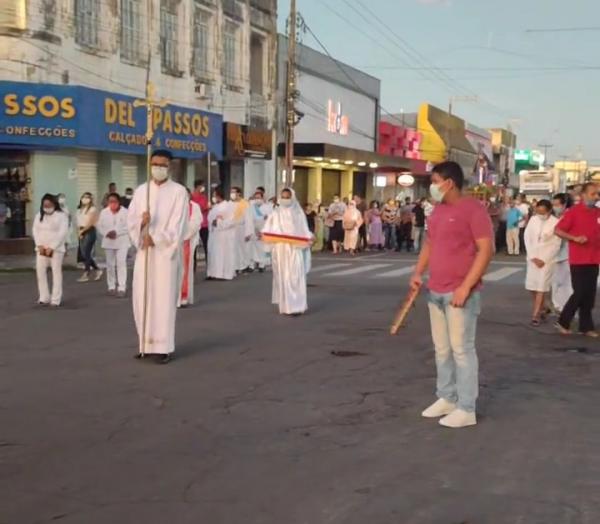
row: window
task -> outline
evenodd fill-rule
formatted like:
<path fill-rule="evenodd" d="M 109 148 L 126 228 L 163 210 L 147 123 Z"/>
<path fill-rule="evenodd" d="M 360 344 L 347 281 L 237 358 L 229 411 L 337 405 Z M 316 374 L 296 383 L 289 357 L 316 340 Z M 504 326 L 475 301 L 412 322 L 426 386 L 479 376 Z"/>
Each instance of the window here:
<path fill-rule="evenodd" d="M 177 71 L 178 67 L 177 33 L 178 27 L 176 9 L 169 8 L 163 1 L 160 14 L 160 40 L 161 62 L 163 68 L 171 72 Z"/>
<path fill-rule="evenodd" d="M 238 25 L 226 20 L 223 35 L 223 56 L 222 71 L 225 82 L 228 85 L 233 86 L 237 84 L 237 62 L 238 58 L 237 47 Z"/>
<path fill-rule="evenodd" d="M 264 95 L 264 40 L 260 35 L 253 33 L 250 40 L 250 75 L 251 93 L 258 95 Z"/>
<path fill-rule="evenodd" d="M 196 76 L 205 77 L 210 76 L 211 69 L 209 60 L 210 58 L 210 40 L 211 14 L 203 9 L 196 8 L 194 20 L 194 41 L 193 60 L 194 72 Z"/>
<path fill-rule="evenodd" d="M 75 8 L 76 24 L 76 42 L 81 45 L 92 47 L 98 47 L 98 11 L 99 7 L 94 0 L 76 0 Z"/>
<path fill-rule="evenodd" d="M 141 4 L 140 0 L 121 0 L 121 58 L 130 62 L 139 62 L 140 58 L 140 49 L 142 37 L 141 28 Z"/>

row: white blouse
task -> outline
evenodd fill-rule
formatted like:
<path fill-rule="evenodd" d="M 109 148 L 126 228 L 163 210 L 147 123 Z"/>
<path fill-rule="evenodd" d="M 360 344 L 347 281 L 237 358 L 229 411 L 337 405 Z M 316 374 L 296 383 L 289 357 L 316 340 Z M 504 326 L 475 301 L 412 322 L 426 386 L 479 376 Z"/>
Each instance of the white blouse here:
<path fill-rule="evenodd" d="M 97 212 L 96 208 L 93 206 L 88 209 L 83 208 L 78 209 L 77 214 L 77 226 L 80 228 L 86 228 L 93 224 L 96 217 Z"/>
<path fill-rule="evenodd" d="M 49 248 L 58 253 L 64 253 L 67 240 L 69 225 L 67 216 L 64 212 L 56 211 L 49 215 L 44 215 L 42 220 L 39 211 L 36 215 L 33 224 L 32 233 L 36 249 L 42 247 Z"/>
<path fill-rule="evenodd" d="M 97 225 L 97 230 L 103 237 L 101 245 L 103 249 L 112 249 L 129 248 L 131 244 L 129 237 L 127 222 L 128 210 L 122 205 L 117 213 L 113 213 L 108 206 L 101 211 Z M 113 239 L 106 236 L 110 231 L 115 231 L 117 236 Z"/>

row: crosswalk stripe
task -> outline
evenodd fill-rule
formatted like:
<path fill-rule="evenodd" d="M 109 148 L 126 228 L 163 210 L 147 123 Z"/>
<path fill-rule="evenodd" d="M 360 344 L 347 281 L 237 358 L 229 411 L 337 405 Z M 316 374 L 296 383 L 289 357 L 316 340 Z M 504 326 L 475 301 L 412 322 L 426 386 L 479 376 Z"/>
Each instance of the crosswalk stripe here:
<path fill-rule="evenodd" d="M 410 267 L 405 267 L 382 273 L 375 275 L 376 278 L 392 278 L 401 276 L 407 274 L 411 273 L 414 269 L 415 266 L 408 266 Z"/>
<path fill-rule="evenodd" d="M 482 279 L 489 282 L 493 282 L 501 280 L 523 270 L 523 268 L 517 268 L 505 267 L 492 272 L 487 274 Z"/>
<path fill-rule="evenodd" d="M 365 272 L 371 271 L 385 267 L 389 267 L 390 264 L 371 264 L 364 266 L 360 267 L 356 267 L 343 271 L 325 274 L 324 277 L 337 276 L 335 277 L 343 276 L 347 276 Z"/>
<path fill-rule="evenodd" d="M 336 264 L 331 264 L 320 266 L 313 267 L 310 272 L 313 273 L 317 272 L 330 270 L 334 269 L 345 268 L 349 266 L 349 264 L 341 263 L 334 263 Z"/>

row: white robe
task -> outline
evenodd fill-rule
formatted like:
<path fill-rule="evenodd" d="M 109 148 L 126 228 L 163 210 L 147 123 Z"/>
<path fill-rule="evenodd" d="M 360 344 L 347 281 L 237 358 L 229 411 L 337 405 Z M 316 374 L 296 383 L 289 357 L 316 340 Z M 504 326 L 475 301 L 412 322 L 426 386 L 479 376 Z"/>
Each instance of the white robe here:
<path fill-rule="evenodd" d="M 188 295 L 187 300 L 183 300 L 181 292 L 179 293 L 177 305 L 178 307 L 185 303 L 190 305 L 194 303 L 194 263 L 195 251 L 199 243 L 199 232 L 202 221 L 202 214 L 200 206 L 196 202 L 190 201 L 191 211 L 191 215 L 188 210 L 188 220 L 183 242 L 189 241 L 190 245 L 190 254 L 187 271 L 188 284 Z M 184 267 L 181 272 L 182 284 L 186 272 Z M 183 265 L 185 263 L 182 252 L 181 260 Z"/>
<path fill-rule="evenodd" d="M 302 314 L 308 309 L 307 300 L 307 288 L 306 275 L 310 265 L 310 249 L 300 247 L 285 243 L 276 243 L 268 246 L 271 252 L 273 280 L 272 297 L 272 303 L 278 305 L 280 314 Z M 295 199 L 293 205 L 288 208 L 278 206 L 269 217 L 263 231 L 278 234 L 284 234 L 307 238 L 311 238 L 304 212 Z"/>
<path fill-rule="evenodd" d="M 236 270 L 241 271 L 251 266 L 251 258 L 250 243 L 246 241 L 246 237 L 251 237 L 254 230 L 254 225 L 252 211 L 247 200 L 239 200 L 231 203 L 234 207 L 235 236 L 236 238 Z"/>
<path fill-rule="evenodd" d="M 539 216 L 535 215 L 529 220 L 524 233 L 525 245 L 527 252 L 527 264 L 526 289 L 530 291 L 546 292 L 550 290 L 554 267 L 561 245 L 561 239 L 554 234 L 554 229 L 559 220 L 555 217 L 551 216 L 546 220 L 542 220 Z M 541 260 L 546 264 L 540 269 L 531 261 L 536 258 Z"/>
<path fill-rule="evenodd" d="M 261 232 L 266 222 L 267 217 L 263 212 L 264 205 L 257 206 L 251 203 L 250 209 L 253 220 L 254 229 L 253 230 L 252 237 L 249 243 L 250 249 L 251 262 L 259 266 L 259 268 L 265 268 L 269 263 L 269 259 L 265 250 L 264 244 L 260 238 Z"/>
<path fill-rule="evenodd" d="M 134 267 L 132 299 L 134 316 L 139 338 L 140 350 L 150 354 L 167 354 L 174 351 L 176 306 L 181 287 L 180 273 L 181 269 L 180 257 L 182 244 L 187 224 L 189 210 L 188 206 L 189 198 L 187 192 L 183 186 L 170 179 L 160 185 L 150 181 L 150 216 L 149 233 L 156 245 L 148 249 L 148 277 L 145 345 L 142 340 L 144 301 L 145 262 L 146 250 L 142 249 L 141 220 L 146 207 L 147 183 L 138 187 L 128 209 L 128 226 L 130 237 L 137 250 Z"/>
<path fill-rule="evenodd" d="M 235 277 L 237 261 L 236 244 L 236 225 L 234 218 L 235 204 L 224 200 L 223 202 L 213 205 L 208 215 L 209 230 L 207 270 L 207 277 L 212 278 L 226 280 L 231 280 Z"/>

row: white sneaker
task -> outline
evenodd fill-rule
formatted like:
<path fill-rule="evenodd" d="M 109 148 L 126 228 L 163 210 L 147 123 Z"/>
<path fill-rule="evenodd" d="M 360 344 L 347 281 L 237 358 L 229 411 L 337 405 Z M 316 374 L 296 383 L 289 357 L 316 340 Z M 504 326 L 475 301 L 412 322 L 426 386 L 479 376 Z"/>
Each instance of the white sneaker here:
<path fill-rule="evenodd" d="M 89 282 L 89 274 L 86 272 L 84 272 L 82 276 L 78 279 L 77 278 L 77 282 Z"/>
<path fill-rule="evenodd" d="M 459 428 L 476 425 L 476 416 L 475 412 L 467 412 L 461 409 L 456 409 L 448 415 L 440 420 L 439 423 L 440 425 L 451 428 Z"/>
<path fill-rule="evenodd" d="M 103 272 L 101 269 L 99 269 L 95 271 L 94 280 L 97 281 L 98 281 L 102 278 Z"/>
<path fill-rule="evenodd" d="M 449 414 L 456 409 L 456 405 L 444 399 L 438 399 L 438 400 L 422 412 L 422 416 L 426 418 L 435 418 L 444 416 Z"/>

